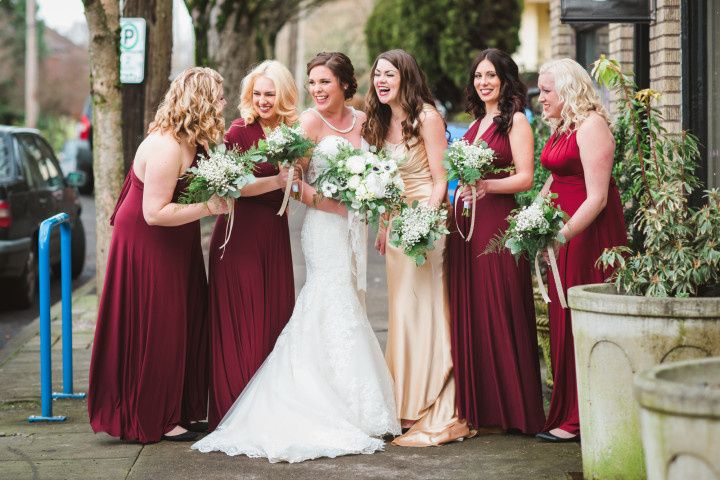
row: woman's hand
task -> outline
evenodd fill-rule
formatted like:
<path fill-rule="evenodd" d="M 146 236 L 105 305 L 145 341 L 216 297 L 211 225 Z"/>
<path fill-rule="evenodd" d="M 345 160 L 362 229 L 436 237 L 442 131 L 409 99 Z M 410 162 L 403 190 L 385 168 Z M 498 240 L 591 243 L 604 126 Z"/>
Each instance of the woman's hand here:
<path fill-rule="evenodd" d="M 384 256 L 386 252 L 387 234 L 387 229 L 383 226 L 379 227 L 375 242 L 375 248 L 379 253 L 380 255 Z"/>
<path fill-rule="evenodd" d="M 475 183 L 475 187 L 476 191 L 475 200 L 478 200 L 484 197 L 487 193 L 488 184 L 486 180 L 480 180 Z M 472 190 L 470 186 L 464 185 L 460 194 L 461 199 L 465 202 L 469 202 L 469 203 L 473 201 Z"/>
<path fill-rule="evenodd" d="M 286 186 L 289 175 L 290 169 L 286 167 L 280 167 L 279 172 L 275 177 L 277 182 L 277 188 L 284 190 Z M 301 170 L 300 168 L 293 168 L 293 182 L 300 180 Z"/>
<path fill-rule="evenodd" d="M 551 247 L 554 254 L 555 260 L 557 259 L 559 254 L 559 250 L 563 244 L 556 240 L 554 240 L 550 243 L 549 247 Z M 541 253 L 543 258 L 545 262 L 549 267 L 550 264 L 549 249 L 547 246 Z"/>
<path fill-rule="evenodd" d="M 206 203 L 206 205 L 210 215 L 215 215 L 228 214 L 230 210 L 230 202 L 235 201 L 231 199 L 226 199 L 218 196 L 214 194 Z"/>

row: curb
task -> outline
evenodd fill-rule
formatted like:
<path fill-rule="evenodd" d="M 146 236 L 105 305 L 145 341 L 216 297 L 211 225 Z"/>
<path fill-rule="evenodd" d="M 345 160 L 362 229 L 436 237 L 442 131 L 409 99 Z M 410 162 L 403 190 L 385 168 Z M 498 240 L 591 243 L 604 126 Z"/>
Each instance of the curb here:
<path fill-rule="evenodd" d="M 24 327 L 20 332 L 7 342 L 0 352 L 0 368 L 6 363 L 30 340 L 35 336 L 39 334 L 39 326 L 40 318 L 38 316 L 29 324 Z M 72 294 L 73 300 L 77 297 L 85 295 L 95 288 L 95 278 L 93 277 L 85 283 L 74 290 Z M 61 304 L 61 299 L 51 306 L 51 316 L 54 311 L 58 309 Z"/>

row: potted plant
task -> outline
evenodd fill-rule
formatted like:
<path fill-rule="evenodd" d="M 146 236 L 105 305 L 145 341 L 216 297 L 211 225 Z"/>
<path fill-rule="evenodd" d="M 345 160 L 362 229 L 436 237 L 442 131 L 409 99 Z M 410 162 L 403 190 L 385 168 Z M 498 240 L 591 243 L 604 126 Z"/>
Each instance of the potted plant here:
<path fill-rule="evenodd" d="M 594 65 L 593 73 L 598 83 L 619 93 L 619 116 L 614 128 L 617 141 L 615 176 L 623 193 L 625 208 L 631 211 L 630 246 L 606 250 L 598 261 L 599 266 L 615 269 L 608 283 L 573 287 L 569 291 L 569 305 L 572 311 L 577 373 L 584 476 L 588 479 L 603 478 L 644 479 L 646 471 L 640 434 L 639 411 L 632 394 L 633 377 L 635 373 L 668 361 L 720 355 L 720 299 L 717 289 L 720 277 L 720 192 L 716 189 L 705 191 L 705 206 L 692 208 L 687 200 L 700 184 L 694 172 L 699 153 L 696 138 L 687 132 L 672 136 L 661 126 L 662 116 L 652 103 L 661 95 L 649 89 L 637 91 L 631 76 L 623 73 L 618 63 L 603 56 Z"/>
<path fill-rule="evenodd" d="M 642 438 L 647 462 L 647 480 L 685 479 L 702 480 L 716 480 L 720 474 L 720 456 L 718 450 L 720 443 L 720 357 L 664 364 L 638 374 L 635 378 L 635 395 L 641 407 Z"/>

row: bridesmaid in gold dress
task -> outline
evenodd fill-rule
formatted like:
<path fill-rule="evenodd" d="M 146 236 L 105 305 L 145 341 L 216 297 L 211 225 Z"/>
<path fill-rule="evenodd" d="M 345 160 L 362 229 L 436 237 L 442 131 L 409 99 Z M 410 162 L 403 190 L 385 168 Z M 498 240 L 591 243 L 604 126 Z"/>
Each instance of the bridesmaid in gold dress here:
<path fill-rule="evenodd" d="M 386 259 L 389 306 L 389 324 L 386 359 L 395 384 L 395 395 L 398 413 L 407 432 L 393 441 L 395 445 L 420 447 L 443 444 L 469 435 L 468 425 L 457 417 L 455 406 L 455 388 L 452 367 L 448 296 L 443 265 L 445 238 L 439 239 L 423 267 L 417 267 L 412 259 L 388 243 L 387 222 L 381 222 L 375 247 Z M 399 168 L 404 182 L 406 199 L 409 204 L 416 200 L 435 206 L 442 205 L 446 195 L 446 172 L 442 165 L 443 154 L 447 146 L 444 121 L 433 105 L 433 99 L 424 77 L 414 58 L 403 50 L 392 50 L 378 55 L 371 70 L 373 87 L 366 96 L 367 121 L 363 129 L 363 135 L 370 145 L 385 149 L 402 161 Z"/>

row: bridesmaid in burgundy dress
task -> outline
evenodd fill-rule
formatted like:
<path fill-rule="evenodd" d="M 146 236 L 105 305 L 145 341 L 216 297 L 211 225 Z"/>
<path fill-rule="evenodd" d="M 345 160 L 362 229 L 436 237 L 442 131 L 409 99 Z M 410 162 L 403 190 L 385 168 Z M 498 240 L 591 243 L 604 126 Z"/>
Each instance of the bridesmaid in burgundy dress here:
<path fill-rule="evenodd" d="M 295 293 L 287 214 L 277 216 L 283 197 L 287 171 L 280 172 L 270 163 L 260 163 L 255 172 L 257 180 L 243 189 L 234 209 L 235 220 L 230 240 L 223 252 L 220 248 L 224 241 L 227 217 L 217 219 L 211 242 L 209 270 L 211 343 L 211 371 L 208 425 L 210 430 L 214 430 L 274 346 L 277 338 L 291 316 L 294 307 Z M 280 62 L 269 60 L 257 66 L 242 81 L 240 108 L 241 117 L 233 122 L 225 137 L 226 147 L 244 151 L 256 145 L 268 131 L 282 123 L 292 125 L 298 118 L 296 107 L 298 95 L 292 75 Z"/>
<path fill-rule="evenodd" d="M 460 414 L 474 427 L 492 427 L 532 434 L 539 432 L 545 421 L 543 410 L 533 296 L 529 264 L 525 259 L 516 260 L 509 252 L 483 254 L 489 241 L 508 227 L 507 216 L 517 206 L 513 194 L 531 188 L 533 178 L 533 138 L 529 123 L 523 113 L 526 88 L 519 79 L 517 66 L 510 56 L 498 49 L 488 49 L 481 52 L 473 63 L 467 87 L 468 111 L 477 118 L 464 137 L 469 143 L 484 141 L 495 151 L 495 166 L 500 167 L 514 166 L 515 174 L 494 174 L 476 183 L 475 224 L 470 242 L 466 242 L 456 228 L 451 228 L 448 257 L 450 302 L 452 318 L 452 347 L 457 387 L 457 404 Z M 459 230 L 467 237 L 472 219 L 461 216 L 464 201 L 458 201 L 455 213 Z M 472 202 L 472 193 L 468 186 L 457 192 L 465 201 Z"/>
<path fill-rule="evenodd" d="M 556 249 L 559 274 L 565 294 L 570 287 L 577 285 L 604 282 L 610 273 L 597 268 L 594 264 L 604 249 L 626 244 L 627 238 L 619 193 L 611 177 L 615 144 L 608 122 L 608 115 L 603 107 L 587 72 L 575 60 L 563 59 L 550 62 L 542 67 L 538 82 L 544 115 L 551 125 L 553 133 L 544 147 L 541 157 L 542 165 L 552 172 L 541 193 L 557 193 L 556 203 L 571 217 L 561 231 L 567 242 Z M 554 387 L 547 423 L 538 437 L 548 442 L 577 441 L 580 433 L 571 312 L 560 305 L 553 277 L 549 274 L 548 281 L 551 352 Z"/>
<path fill-rule="evenodd" d="M 148 135 L 139 147 L 110 222 L 114 225 L 92 353 L 88 409 L 91 426 L 96 433 L 102 431 L 124 440 L 149 443 L 161 440 L 190 441 L 197 435 L 180 426 L 205 418 L 207 406 L 207 371 L 206 278 L 200 242 L 199 218 L 228 212 L 227 202 L 214 196 L 208 203 L 181 205 L 175 202 L 185 183 L 177 180 L 210 144 L 220 139 L 224 128 L 222 110 L 225 104 L 221 75 L 209 68 L 192 68 L 183 72 L 173 81 L 150 126 Z"/>

